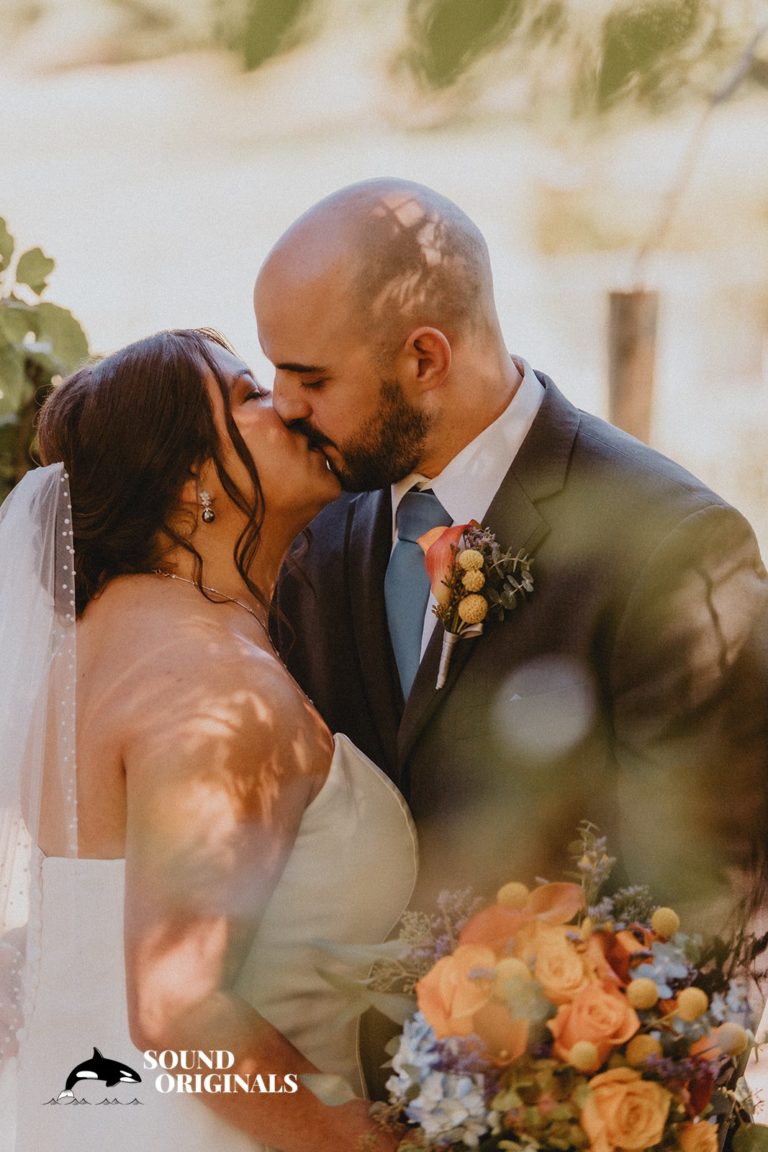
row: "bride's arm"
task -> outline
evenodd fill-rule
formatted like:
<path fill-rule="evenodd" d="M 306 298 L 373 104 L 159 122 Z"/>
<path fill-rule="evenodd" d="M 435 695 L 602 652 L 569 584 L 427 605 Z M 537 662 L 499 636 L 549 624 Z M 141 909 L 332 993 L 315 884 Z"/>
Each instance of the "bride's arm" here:
<path fill-rule="evenodd" d="M 141 1050 L 230 1050 L 234 1055 L 233 1073 L 283 1076 L 318 1070 L 251 1006 L 230 990 L 248 941 L 290 853 L 305 806 L 321 784 L 330 754 L 307 710 L 284 675 L 266 656 L 257 677 L 259 690 L 244 686 L 241 660 L 210 659 L 210 651 L 195 666 L 158 672 L 156 683 L 146 686 L 141 711 L 127 709 L 123 753 L 127 784 L 126 893 L 126 956 L 129 1014 L 133 1041 Z M 310 1132 L 312 1152 L 359 1152 L 363 1137 L 370 1152 L 394 1148 L 395 1142 L 375 1127 L 362 1100 L 330 1108 L 301 1086 L 295 1093 L 202 1094 L 197 1098 L 253 1137 L 287 1152 L 306 1152 Z"/>

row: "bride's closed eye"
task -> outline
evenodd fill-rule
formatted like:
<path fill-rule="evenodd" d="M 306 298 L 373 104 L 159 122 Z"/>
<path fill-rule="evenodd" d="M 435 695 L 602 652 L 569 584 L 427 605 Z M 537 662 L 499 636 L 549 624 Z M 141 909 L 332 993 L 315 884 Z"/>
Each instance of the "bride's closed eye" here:
<path fill-rule="evenodd" d="M 233 383 L 235 389 L 240 391 L 239 399 L 243 403 L 253 400 L 263 400 L 271 397 L 271 391 L 257 382 L 248 370 L 238 376 Z"/>

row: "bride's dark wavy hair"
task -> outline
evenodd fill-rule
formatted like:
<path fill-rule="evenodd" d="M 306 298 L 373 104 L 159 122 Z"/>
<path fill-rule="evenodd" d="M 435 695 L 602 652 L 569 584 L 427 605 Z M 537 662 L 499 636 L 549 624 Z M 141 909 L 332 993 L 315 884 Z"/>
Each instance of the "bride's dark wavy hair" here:
<path fill-rule="evenodd" d="M 234 546 L 234 561 L 246 587 L 267 608 L 266 599 L 248 575 L 259 543 L 265 505 L 255 463 L 232 417 L 228 382 L 214 360 L 212 344 L 233 351 L 221 334 L 207 328 L 165 331 L 134 343 L 68 377 L 52 393 L 40 412 L 38 435 L 40 458 L 46 464 L 62 461 L 68 473 L 72 500 L 77 615 L 81 615 L 90 600 L 118 575 L 150 572 L 161 564 L 164 537 L 195 556 L 195 579 L 204 594 L 203 558 L 179 528 L 179 496 L 185 482 L 205 461 L 212 461 L 225 492 L 245 516 L 245 525 Z M 221 442 L 205 378 L 210 372 L 223 399 L 226 431 L 251 480 L 251 492 L 242 491 L 224 467 Z"/>

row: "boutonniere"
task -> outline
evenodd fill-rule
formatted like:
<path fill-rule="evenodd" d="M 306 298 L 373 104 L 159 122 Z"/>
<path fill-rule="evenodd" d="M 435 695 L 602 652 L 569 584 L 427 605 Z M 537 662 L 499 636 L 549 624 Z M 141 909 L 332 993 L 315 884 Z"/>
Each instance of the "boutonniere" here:
<path fill-rule="evenodd" d="M 474 638 L 482 634 L 486 618 L 503 620 L 506 613 L 516 607 L 518 600 L 533 590 L 530 559 L 523 551 L 503 550 L 492 532 L 474 520 L 467 524 L 433 529 L 423 535 L 418 542 L 425 554 L 425 563 L 436 603 L 433 610 L 445 629 L 436 686 L 439 691 L 446 682 L 453 650 L 459 640 Z"/>

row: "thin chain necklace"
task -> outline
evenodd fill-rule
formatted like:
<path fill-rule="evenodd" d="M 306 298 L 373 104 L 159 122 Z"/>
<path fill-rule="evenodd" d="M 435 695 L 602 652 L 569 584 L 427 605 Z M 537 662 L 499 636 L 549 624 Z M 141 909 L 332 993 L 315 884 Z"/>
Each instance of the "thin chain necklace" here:
<path fill-rule="evenodd" d="M 239 600 L 224 593 L 210 586 L 199 585 L 193 580 L 159 569 L 153 569 L 152 574 L 187 583 L 203 591 L 212 593 L 222 598 L 222 602 L 230 602 L 240 607 L 250 614 L 258 623 L 265 635 L 270 645 L 274 649 L 271 636 L 267 627 L 256 612 L 248 605 Z"/>

